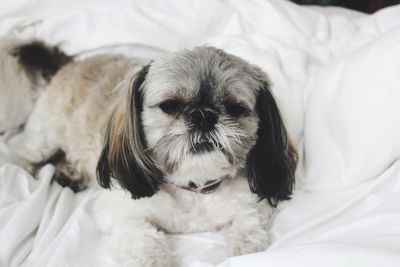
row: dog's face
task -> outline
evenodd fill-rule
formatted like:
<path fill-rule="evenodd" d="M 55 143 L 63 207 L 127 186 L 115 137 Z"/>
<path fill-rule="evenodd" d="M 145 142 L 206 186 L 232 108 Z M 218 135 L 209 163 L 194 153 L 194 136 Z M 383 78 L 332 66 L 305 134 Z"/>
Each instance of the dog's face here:
<path fill-rule="evenodd" d="M 257 139 L 258 117 L 255 109 L 257 92 L 259 84 L 253 75 L 254 70 L 243 65 L 241 61 L 218 50 L 207 48 L 199 48 L 192 51 L 167 55 L 152 63 L 144 83 L 142 123 L 148 146 L 153 152 L 155 163 L 165 175 L 165 179 L 179 185 L 184 186 L 195 183 L 199 188 L 206 183 L 228 175 L 232 177 L 236 176 L 237 171 L 245 166 L 248 152 L 254 145 Z"/>
<path fill-rule="evenodd" d="M 110 184 L 110 175 L 119 180 L 120 184 L 131 192 L 134 198 L 153 195 L 161 183 L 168 182 L 183 187 L 199 188 L 225 177 L 234 178 L 240 170 L 247 170 L 250 188 L 262 198 L 266 198 L 274 205 L 280 200 L 287 199 L 291 193 L 296 159 L 296 152 L 288 143 L 288 138 L 275 102 L 270 92 L 266 74 L 256 67 L 239 58 L 214 48 L 200 47 L 193 50 L 168 54 L 153 61 L 136 74 L 130 86 L 129 100 L 124 105 L 125 113 L 115 111 L 107 131 L 105 146 L 98 165 L 99 182 L 107 188 Z"/>

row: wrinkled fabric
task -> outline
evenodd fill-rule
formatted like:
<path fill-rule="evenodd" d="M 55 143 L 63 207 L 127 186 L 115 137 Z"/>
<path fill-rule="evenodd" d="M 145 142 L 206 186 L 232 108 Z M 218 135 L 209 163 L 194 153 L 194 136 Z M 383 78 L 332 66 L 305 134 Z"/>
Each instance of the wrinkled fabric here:
<path fill-rule="evenodd" d="M 274 220 L 271 231 L 272 245 L 264 252 L 228 258 L 224 240 L 219 233 L 203 233 L 169 236 L 180 266 L 400 266 L 400 104 L 400 6 L 384 9 L 370 16 L 337 9 L 333 11 L 302 7 L 283 0 L 216 1 L 212 0 L 179 1 L 175 0 L 122 1 L 64 0 L 55 2 L 50 0 L 19 1 L 2 1 L 0 13 L 0 33 L 25 38 L 39 38 L 51 44 L 59 44 L 67 53 L 82 56 L 95 52 L 122 51 L 137 56 L 152 57 L 161 53 L 203 45 L 212 45 L 239 56 L 263 68 L 270 78 L 273 91 L 288 129 L 300 152 L 300 160 L 296 176 L 297 188 L 292 200 L 282 205 Z M 16 165 L 0 163 L 0 266 L 121 266 L 111 253 L 88 211 L 96 200 L 98 187 L 77 194 L 50 181 L 55 169 L 50 165 L 43 167 L 36 180 Z"/>

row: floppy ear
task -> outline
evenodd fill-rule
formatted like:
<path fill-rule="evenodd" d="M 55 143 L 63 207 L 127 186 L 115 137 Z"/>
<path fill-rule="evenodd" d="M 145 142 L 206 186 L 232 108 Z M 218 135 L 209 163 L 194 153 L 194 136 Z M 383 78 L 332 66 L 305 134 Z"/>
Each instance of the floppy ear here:
<path fill-rule="evenodd" d="M 256 144 L 249 153 L 248 162 L 248 178 L 250 187 L 252 192 L 256 193 L 263 199 L 267 199 L 270 204 L 275 207 L 279 201 L 290 199 L 294 184 L 294 174 L 297 162 L 297 153 L 295 148 L 290 142 L 277 105 L 269 89 L 269 85 L 267 81 L 263 81 L 260 89 L 258 93 L 256 108 L 259 118 L 258 132 L 257 133 L 258 138 Z"/>
<path fill-rule="evenodd" d="M 10 52 L 14 56 L 18 58 L 19 64 L 25 68 L 29 74 L 33 74 L 38 73 L 48 82 L 60 68 L 71 61 L 73 59 L 67 55 L 63 52 L 56 46 L 46 46 L 43 42 L 37 41 L 32 41 L 32 42 L 20 45 L 14 48 L 14 50 Z"/>
<path fill-rule="evenodd" d="M 107 128 L 105 136 L 105 143 L 98 162 L 97 169 L 97 178 L 100 185 L 105 188 L 109 188 L 111 184 L 111 177 L 115 178 L 121 186 L 132 194 L 132 198 L 136 199 L 144 197 L 150 197 L 157 191 L 159 186 L 163 180 L 162 172 L 156 168 L 146 142 L 141 120 L 142 107 L 142 86 L 148 72 L 149 64 L 135 75 L 130 84 L 128 95 L 121 104 L 117 105 L 112 115 Z"/>

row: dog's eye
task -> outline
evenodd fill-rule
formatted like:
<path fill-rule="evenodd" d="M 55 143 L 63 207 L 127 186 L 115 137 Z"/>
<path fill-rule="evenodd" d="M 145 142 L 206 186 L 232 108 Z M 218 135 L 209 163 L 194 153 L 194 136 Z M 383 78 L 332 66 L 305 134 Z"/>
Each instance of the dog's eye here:
<path fill-rule="evenodd" d="M 245 115 L 249 113 L 249 109 L 244 106 L 244 105 L 237 103 L 226 103 L 225 106 L 226 110 L 228 114 L 234 117 L 239 117 L 243 115 Z"/>
<path fill-rule="evenodd" d="M 164 113 L 168 114 L 173 115 L 181 111 L 183 106 L 183 104 L 178 100 L 169 100 L 165 101 L 160 104 L 159 103 L 159 107 Z"/>

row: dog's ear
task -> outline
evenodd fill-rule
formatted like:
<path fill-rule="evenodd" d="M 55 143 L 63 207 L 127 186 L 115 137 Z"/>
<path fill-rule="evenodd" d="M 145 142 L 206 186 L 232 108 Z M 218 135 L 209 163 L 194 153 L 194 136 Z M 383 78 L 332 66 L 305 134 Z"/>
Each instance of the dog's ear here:
<path fill-rule="evenodd" d="M 37 41 L 32 41 L 32 42 L 20 45 L 15 47 L 11 52 L 13 56 L 17 57 L 19 64 L 25 68 L 29 74 L 34 74 L 38 73 L 42 77 L 48 82 L 54 75 L 57 71 L 73 59 L 67 55 L 63 52 L 56 46 L 46 46 L 43 42 Z"/>
<path fill-rule="evenodd" d="M 295 148 L 291 143 L 289 139 L 277 105 L 269 89 L 269 83 L 266 81 L 262 81 L 258 94 L 256 105 L 256 110 L 259 117 L 259 122 L 257 136 L 258 136 L 256 144 L 252 149 L 249 154 L 247 163 L 249 184 L 252 191 L 257 194 L 263 199 L 267 199 L 272 206 L 276 206 L 279 201 L 290 199 L 294 184 L 294 174 L 297 162 L 297 152 Z"/>
<path fill-rule="evenodd" d="M 151 152 L 149 151 L 145 137 L 141 120 L 143 98 L 142 89 L 149 68 L 149 64 L 135 75 L 129 86 L 128 95 L 125 99 L 122 98 L 123 103 L 117 105 L 112 115 L 107 128 L 105 136 L 105 143 L 98 162 L 97 169 L 97 179 L 101 186 L 105 188 L 109 188 L 111 184 L 111 177 L 117 180 L 120 185 L 131 193 L 134 199 L 151 196 L 157 191 L 159 186 L 163 181 L 162 172 L 156 168 L 155 164 L 152 159 Z"/>

